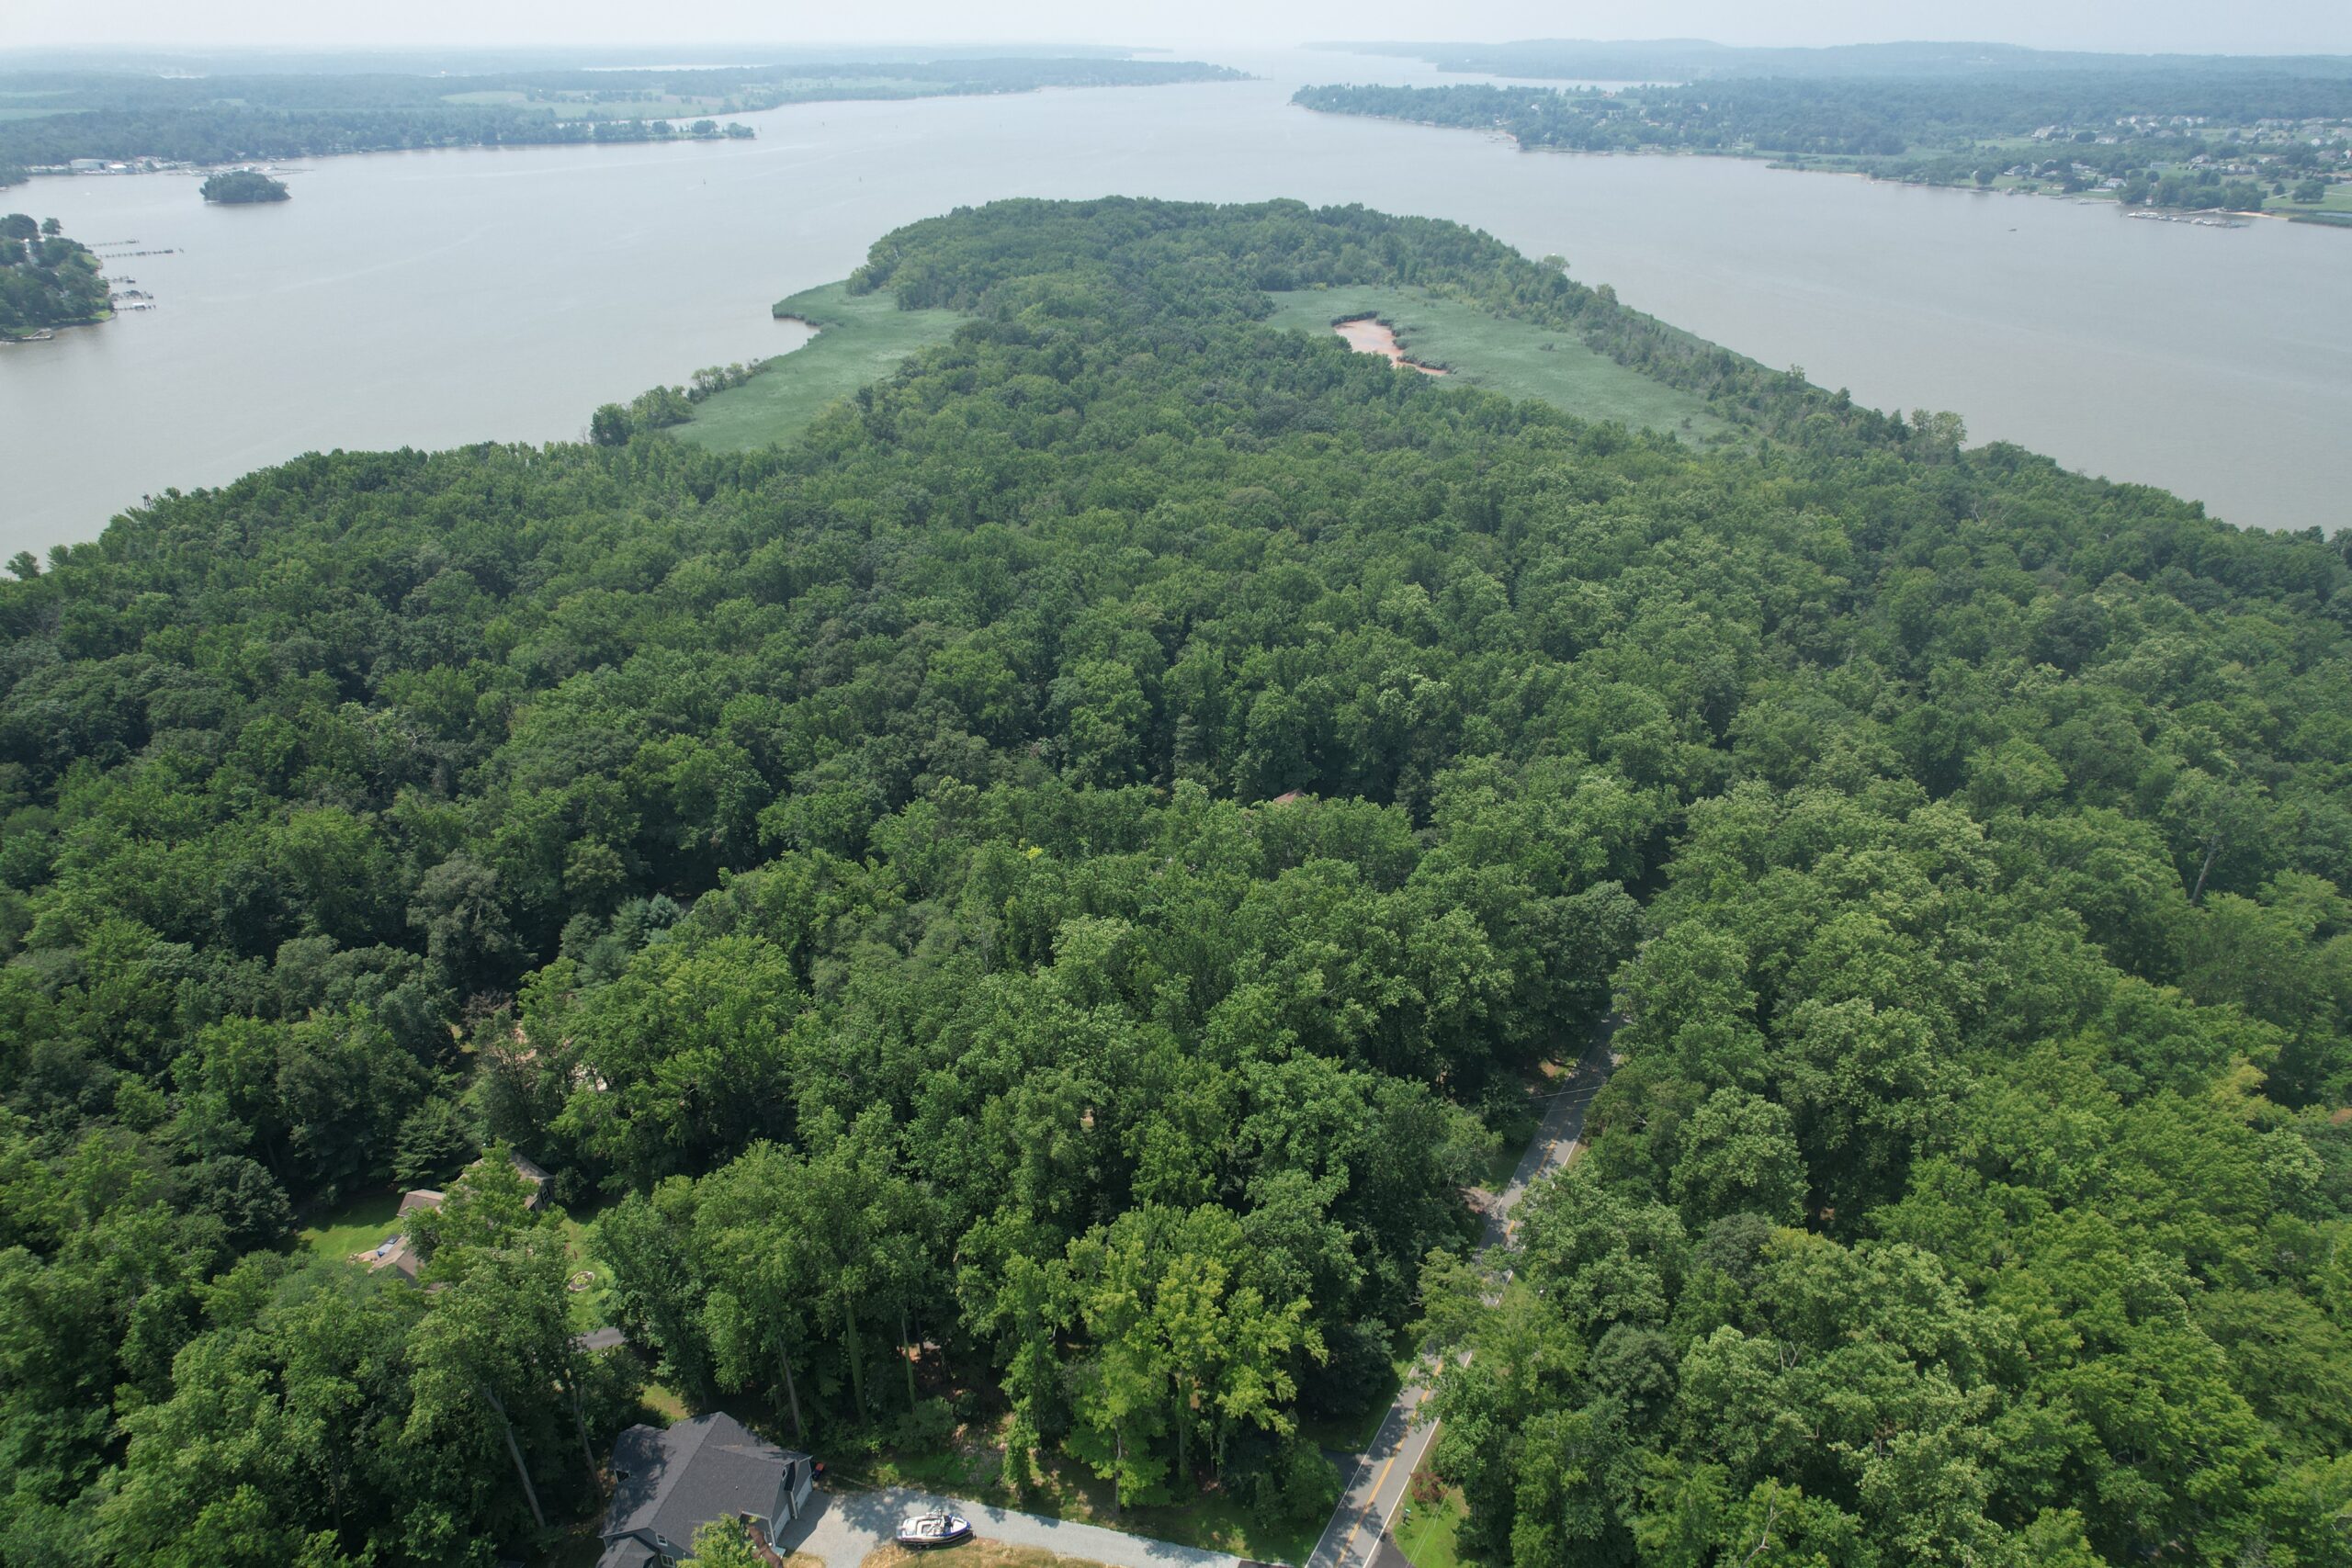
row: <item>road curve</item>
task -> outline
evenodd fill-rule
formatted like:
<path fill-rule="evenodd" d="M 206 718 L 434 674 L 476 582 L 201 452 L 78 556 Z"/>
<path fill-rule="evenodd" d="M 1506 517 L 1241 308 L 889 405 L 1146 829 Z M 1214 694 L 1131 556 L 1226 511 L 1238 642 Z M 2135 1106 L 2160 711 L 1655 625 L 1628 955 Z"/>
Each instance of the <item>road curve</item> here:
<path fill-rule="evenodd" d="M 1370 1447 L 1356 1460 L 1339 1506 L 1303 1568 L 1371 1568 L 1408 1486 L 1435 1434 L 1435 1425 L 1416 1422 L 1427 1392 L 1418 1382 L 1407 1384 L 1386 1413 Z M 1512 1215 L 1532 1181 L 1566 1165 L 1579 1145 L 1586 1111 L 1613 1066 L 1610 1043 L 1621 1021 L 1613 1015 L 1600 1022 L 1575 1071 L 1556 1082 L 1539 1128 L 1504 1191 L 1484 1202 L 1484 1248 L 1505 1244 L 1512 1234 Z"/>

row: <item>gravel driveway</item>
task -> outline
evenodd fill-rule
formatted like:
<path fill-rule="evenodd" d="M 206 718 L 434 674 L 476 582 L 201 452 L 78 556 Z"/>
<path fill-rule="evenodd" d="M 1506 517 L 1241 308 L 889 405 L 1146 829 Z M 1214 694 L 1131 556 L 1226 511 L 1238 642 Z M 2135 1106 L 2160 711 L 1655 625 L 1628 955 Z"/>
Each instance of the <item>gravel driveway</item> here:
<path fill-rule="evenodd" d="M 897 1524 L 906 1517 L 944 1506 L 970 1519 L 977 1536 L 1012 1543 L 1039 1547 L 1069 1557 L 1110 1564 L 1116 1568 L 1250 1568 L 1245 1560 L 1232 1555 L 1178 1545 L 1088 1524 L 1060 1520 L 915 1491 L 886 1488 L 877 1492 L 816 1493 L 817 1506 L 779 1535 L 776 1545 L 785 1551 L 803 1551 L 821 1558 L 829 1568 L 856 1568 L 867 1554 L 894 1539 Z M 939 1568 L 954 1568 L 955 1552 L 949 1548 L 939 1557 Z"/>

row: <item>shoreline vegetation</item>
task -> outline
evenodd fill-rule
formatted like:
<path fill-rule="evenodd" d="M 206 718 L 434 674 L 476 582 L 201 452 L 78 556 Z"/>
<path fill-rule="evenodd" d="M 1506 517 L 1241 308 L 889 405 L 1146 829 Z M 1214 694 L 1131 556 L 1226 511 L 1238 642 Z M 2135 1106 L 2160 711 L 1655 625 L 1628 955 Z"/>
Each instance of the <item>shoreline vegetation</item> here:
<path fill-rule="evenodd" d="M 293 73 L 156 76 L 91 71 L 0 71 L 0 173 L 22 170 L 29 175 L 113 173 L 424 148 L 747 139 L 753 128 L 718 118 L 806 103 L 1028 92 L 1051 87 L 1146 85 L 1240 78 L 1240 73 L 1205 63 L 1105 57 L 979 56 L 657 70 L 514 70 L 467 75 Z"/>
<path fill-rule="evenodd" d="M 1316 112 L 1351 114 L 1498 134 L 1525 151 L 1697 153 L 1768 160 L 1774 168 L 1861 175 L 1883 181 L 2114 201 L 2127 208 L 2272 216 L 2328 224 L 2352 221 L 2352 75 L 2219 74 L 2177 71 L 2136 75 L 2036 73 L 1949 78 L 1790 78 L 1721 76 L 1679 86 L 1533 87 L 1463 84 L 1427 87 L 1317 85 L 1300 88 L 1292 102 Z"/>
<path fill-rule="evenodd" d="M 2113 1568 L 2149 1562 L 2341 1563 L 2352 1462 L 2352 537 L 2240 530 L 2158 489 L 2091 478 L 1931 413 L 1885 413 L 1692 337 L 1463 225 L 1350 208 L 1108 199 L 968 207 L 878 236 L 852 278 L 776 302 L 833 340 L 948 328 L 778 443 L 716 451 L 673 437 L 790 365 L 708 371 L 584 441 L 314 454 L 125 512 L 94 542 L 14 558 L 0 601 L 0 1479 L 10 1559 L 107 1564 L 578 1562 L 610 1494 L 604 1457 L 630 1423 L 722 1409 L 856 1477 L 1024 1500 L 1268 1561 L 1302 1559 L 1344 1483 L 1319 1445 L 1418 1357 L 1438 1431 L 1414 1498 L 1448 1515 L 1410 1539 L 1463 1562 L 1740 1562 Z M 1531 1188 L 1498 1255 L 1468 1200 L 1542 1075 L 1618 1016 L 1582 1158 Z M 1579 343 L 1611 373 L 1638 374 L 1736 430 L 1711 445 L 1468 384 L 1485 332 L 1538 365 Z M 414 1281 L 329 1257 L 422 1187 Z M 1349 351 L 1331 322 L 1370 313 L 1458 371 L 1433 380 Z"/>
<path fill-rule="evenodd" d="M 971 317 L 952 310 L 902 310 L 888 289 L 855 293 L 845 279 L 791 296 L 772 307 L 773 319 L 809 327 L 814 334 L 799 347 L 763 361 L 760 374 L 696 408 L 693 421 L 676 425 L 670 434 L 692 445 L 714 450 L 752 450 L 797 436 L 828 408 L 895 374 L 910 355 L 946 340 Z"/>
<path fill-rule="evenodd" d="M 766 359 L 697 369 L 684 385 L 654 387 L 627 403 L 607 403 L 594 410 L 587 433 L 590 444 L 602 446 L 621 446 L 636 434 L 667 429 L 686 423 L 707 400 L 747 383 L 769 363 Z"/>
<path fill-rule="evenodd" d="M 37 220 L 23 212 L 0 216 L 0 341 L 20 341 L 51 334 L 58 328 L 98 323 L 112 318 L 112 298 L 100 259 L 87 246 L 63 234 L 57 218 Z"/>

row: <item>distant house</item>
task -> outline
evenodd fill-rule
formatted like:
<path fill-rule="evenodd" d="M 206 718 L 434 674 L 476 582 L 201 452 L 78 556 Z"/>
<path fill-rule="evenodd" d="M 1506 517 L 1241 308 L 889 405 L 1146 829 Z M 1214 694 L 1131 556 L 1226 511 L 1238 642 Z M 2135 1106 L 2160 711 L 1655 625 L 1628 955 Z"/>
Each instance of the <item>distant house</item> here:
<path fill-rule="evenodd" d="M 510 1153 L 510 1160 L 514 1169 L 532 1189 L 526 1199 L 526 1207 L 534 1211 L 539 1208 L 544 1200 L 546 1185 L 549 1179 L 548 1173 L 526 1156 L 517 1153 Z"/>
<path fill-rule="evenodd" d="M 645 1568 L 679 1563 L 689 1556 L 695 1533 L 702 1525 L 729 1517 L 744 1519 L 762 1555 L 779 1565 L 784 1560 L 772 1544 L 782 1527 L 807 1510 L 811 1496 L 814 1467 L 809 1456 L 771 1445 L 729 1416 L 714 1413 L 661 1429 L 639 1424 L 619 1434 L 614 1451 L 615 1493 L 600 1533 L 605 1544 L 596 1568 Z"/>
<path fill-rule="evenodd" d="M 424 1262 L 409 1235 L 410 1217 L 420 1212 L 440 1209 L 447 1201 L 447 1194 L 440 1190 L 414 1189 L 402 1194 L 396 1214 L 401 1225 L 401 1232 L 355 1258 L 372 1270 L 389 1269 L 413 1281 L 417 1278 Z M 537 1211 L 544 1201 L 548 1174 L 526 1156 L 512 1152 L 510 1162 L 530 1189 L 526 1200 L 526 1208 Z M 467 1168 L 470 1170 L 481 1163 L 479 1159 Z"/>
<path fill-rule="evenodd" d="M 356 1256 L 371 1270 L 390 1269 L 412 1281 L 418 1278 L 423 1260 L 411 1238 L 404 1233 L 388 1238 L 377 1247 Z"/>

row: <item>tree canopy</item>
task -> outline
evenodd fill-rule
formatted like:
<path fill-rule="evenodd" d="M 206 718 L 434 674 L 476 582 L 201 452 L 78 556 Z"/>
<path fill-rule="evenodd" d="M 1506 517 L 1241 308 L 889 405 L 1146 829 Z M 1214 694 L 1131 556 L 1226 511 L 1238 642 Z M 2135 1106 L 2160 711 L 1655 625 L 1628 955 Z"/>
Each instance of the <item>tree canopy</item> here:
<path fill-rule="evenodd" d="M 203 200 L 227 205 L 277 202 L 288 199 L 290 194 L 284 184 L 257 170 L 242 169 L 216 173 L 208 176 L 199 188 Z"/>
<path fill-rule="evenodd" d="M 38 223 L 26 213 L 0 215 L 0 336 L 17 336 L 41 329 L 96 321 L 107 315 L 111 296 L 97 256 L 82 243 L 63 235 L 55 218 Z"/>
<path fill-rule="evenodd" d="M 1312 1517 L 1337 1483 L 1300 1423 L 1353 1408 L 1415 1331 L 1445 1371 L 1436 1463 L 1471 1499 L 1474 1544 L 1516 1568 L 1557 1562 L 2344 1562 L 2352 1254 L 2352 832 L 2346 540 L 2238 532 L 2177 499 L 1878 412 L 1679 335 L 1469 231 L 1363 209 L 1011 202 L 912 225 L 877 242 L 858 283 L 977 318 L 779 449 L 716 456 L 638 428 L 609 443 L 316 456 L 138 509 L 0 588 L 0 1557 L 10 1562 L 481 1562 L 596 1506 L 594 1467 L 636 1394 L 625 1353 L 580 1352 L 566 1318 L 561 1217 L 525 1205 L 507 1147 L 547 1167 L 559 1201 L 591 1200 L 616 1322 L 688 1402 L 747 1401 L 811 1444 L 978 1422 L 1004 1434 L 1010 1477 L 1066 1460 L 1141 1503 L 1221 1484 L 1263 1516 Z M 1703 392 L 1747 434 L 1718 452 L 1434 382 L 1263 321 L 1267 289 L 1371 279 L 1442 289 Z M 1538 1063 L 1573 1050 L 1616 998 L 1627 1019 L 1589 1157 L 1530 1197 L 1508 1288 L 1467 1260 L 1475 1182 Z M 296 1248 L 290 1217 L 469 1159 L 485 1154 L 425 1227 L 424 1292 Z"/>

